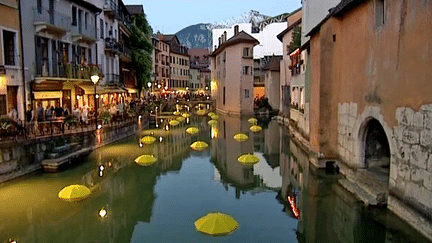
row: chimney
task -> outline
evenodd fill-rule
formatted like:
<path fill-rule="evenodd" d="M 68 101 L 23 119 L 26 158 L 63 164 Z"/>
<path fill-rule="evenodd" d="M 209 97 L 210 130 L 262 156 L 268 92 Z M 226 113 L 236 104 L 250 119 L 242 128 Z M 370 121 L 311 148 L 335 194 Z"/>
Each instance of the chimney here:
<path fill-rule="evenodd" d="M 220 37 L 218 39 L 219 43 L 219 47 L 222 43 L 222 37 Z"/>
<path fill-rule="evenodd" d="M 224 31 L 223 38 L 223 42 L 226 42 L 227 38 L 227 33 L 228 32 Z"/>
<path fill-rule="evenodd" d="M 236 25 L 234 27 L 234 36 L 237 36 L 239 32 L 239 27 L 240 26 Z"/>

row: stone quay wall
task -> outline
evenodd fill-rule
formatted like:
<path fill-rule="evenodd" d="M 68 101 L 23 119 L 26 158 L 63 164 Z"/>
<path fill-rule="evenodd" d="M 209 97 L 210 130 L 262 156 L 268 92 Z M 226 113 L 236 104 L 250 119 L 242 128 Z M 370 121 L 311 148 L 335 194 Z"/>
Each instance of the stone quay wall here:
<path fill-rule="evenodd" d="M 141 122 L 132 122 L 110 125 L 97 130 L 93 130 L 46 137 L 34 138 L 30 138 L 20 141 L 12 141 L 0 143 L 0 183 L 34 172 L 41 169 L 41 163 L 46 157 L 46 153 L 53 141 L 60 138 L 64 138 L 69 140 L 78 142 L 82 148 L 88 148 L 95 149 L 108 144 L 127 137 L 136 134 L 138 130 L 145 126 L 148 126 L 148 121 Z"/>
<path fill-rule="evenodd" d="M 362 181 L 361 174 L 367 167 L 365 163 L 365 134 L 368 128 L 367 124 L 372 119 L 377 119 L 383 128 L 389 144 L 390 152 L 390 168 L 388 185 L 386 189 L 387 207 L 432 240 L 432 104 L 422 105 L 417 112 L 409 107 L 397 107 L 394 117 L 385 119 L 395 119 L 397 125 L 392 128 L 386 123 L 379 107 L 373 106 L 366 106 L 364 111 L 359 114 L 356 103 L 340 103 L 338 107 L 338 150 L 340 161 L 341 173 L 357 185 Z M 363 188 L 372 193 L 377 188 L 383 189 L 382 185 L 370 185 Z"/>

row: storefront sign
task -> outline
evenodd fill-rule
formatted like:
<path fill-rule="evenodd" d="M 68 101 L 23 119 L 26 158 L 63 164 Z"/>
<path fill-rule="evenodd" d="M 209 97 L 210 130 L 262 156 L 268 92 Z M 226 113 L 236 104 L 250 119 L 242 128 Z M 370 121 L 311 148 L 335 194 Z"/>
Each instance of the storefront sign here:
<path fill-rule="evenodd" d="M 45 91 L 43 92 L 34 92 L 34 99 L 55 99 L 62 98 L 62 92 L 60 91 Z"/>

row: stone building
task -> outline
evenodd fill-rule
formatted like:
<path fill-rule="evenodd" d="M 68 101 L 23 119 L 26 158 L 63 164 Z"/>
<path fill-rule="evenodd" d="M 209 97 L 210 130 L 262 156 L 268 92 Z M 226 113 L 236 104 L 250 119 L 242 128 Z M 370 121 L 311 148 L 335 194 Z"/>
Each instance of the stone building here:
<path fill-rule="evenodd" d="M 168 89 L 170 84 L 169 80 L 170 76 L 170 48 L 169 44 L 164 41 L 160 33 L 152 38 L 152 44 L 155 50 L 154 57 L 155 59 L 153 60 L 155 73 L 154 72 L 155 81 L 154 85 L 156 89 L 162 91 Z"/>
<path fill-rule="evenodd" d="M 273 110 L 279 110 L 280 96 L 280 91 L 279 93 L 280 85 L 280 63 L 282 59 L 282 58 L 281 54 L 280 56 L 270 56 L 268 61 L 264 67 L 263 68 L 265 84 L 265 97 L 268 98 L 269 103 Z"/>
<path fill-rule="evenodd" d="M 2 16 L 0 19 L 0 97 L 0 115 L 7 115 L 12 108 L 15 107 L 18 113 L 18 117 L 22 120 L 24 120 L 24 108 L 25 86 L 23 81 L 21 43 L 20 23 L 18 2 L 11 0 L 0 0 L 0 12 Z"/>
<path fill-rule="evenodd" d="M 225 32 L 219 39 L 219 46 L 211 54 L 211 61 L 212 79 L 216 79 L 218 84 L 217 90 L 215 94 L 217 103 L 217 110 L 222 113 L 227 113 L 235 115 L 249 115 L 253 114 L 253 55 L 253 47 L 259 43 L 255 38 L 243 31 L 239 32 L 238 26 L 234 27 L 234 36 L 227 40 Z"/>
<path fill-rule="evenodd" d="M 432 3 L 423 1 L 414 1 L 409 4 L 401 0 L 390 1 L 382 0 L 344 0 L 331 10 L 327 17 L 309 32 L 310 40 L 311 85 L 310 90 L 310 147 L 312 154 L 311 162 L 318 166 L 323 166 L 331 160 L 337 161 L 341 171 L 346 177 L 345 186 L 363 196 L 362 200 L 371 204 L 387 204 L 388 208 L 412 225 L 423 234 L 432 239 L 431 203 L 432 199 L 432 105 L 430 78 L 432 74 L 432 59 L 429 51 L 432 45 L 428 40 L 432 38 L 429 20 L 432 16 Z"/>
<path fill-rule="evenodd" d="M 199 69 L 200 73 L 200 78 L 199 87 L 195 87 L 195 90 L 200 93 L 205 93 L 206 91 L 206 86 L 207 88 L 207 92 L 210 86 L 210 78 L 211 74 L 210 69 L 210 63 L 209 50 L 204 48 L 193 48 L 188 50 L 188 54 L 190 55 L 190 67 Z"/>
<path fill-rule="evenodd" d="M 187 47 L 180 44 L 180 42 L 176 35 L 163 35 L 163 40 L 169 44 L 170 48 L 169 58 L 170 60 L 170 84 L 167 86 L 172 90 L 177 90 L 185 91 L 185 87 L 189 87 L 189 77 L 190 73 L 189 70 L 190 60 Z"/>

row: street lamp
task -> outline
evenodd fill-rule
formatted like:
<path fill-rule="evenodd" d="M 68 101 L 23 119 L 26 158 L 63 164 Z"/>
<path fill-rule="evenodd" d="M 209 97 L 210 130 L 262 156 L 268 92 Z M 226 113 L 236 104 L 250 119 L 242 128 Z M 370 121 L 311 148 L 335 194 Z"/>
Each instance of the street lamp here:
<path fill-rule="evenodd" d="M 95 110 L 95 122 L 96 130 L 98 129 L 97 114 L 97 96 L 96 85 L 99 80 L 99 76 L 96 74 L 95 74 L 90 77 L 92 82 L 94 83 L 94 91 L 95 95 L 94 93 Z"/>

